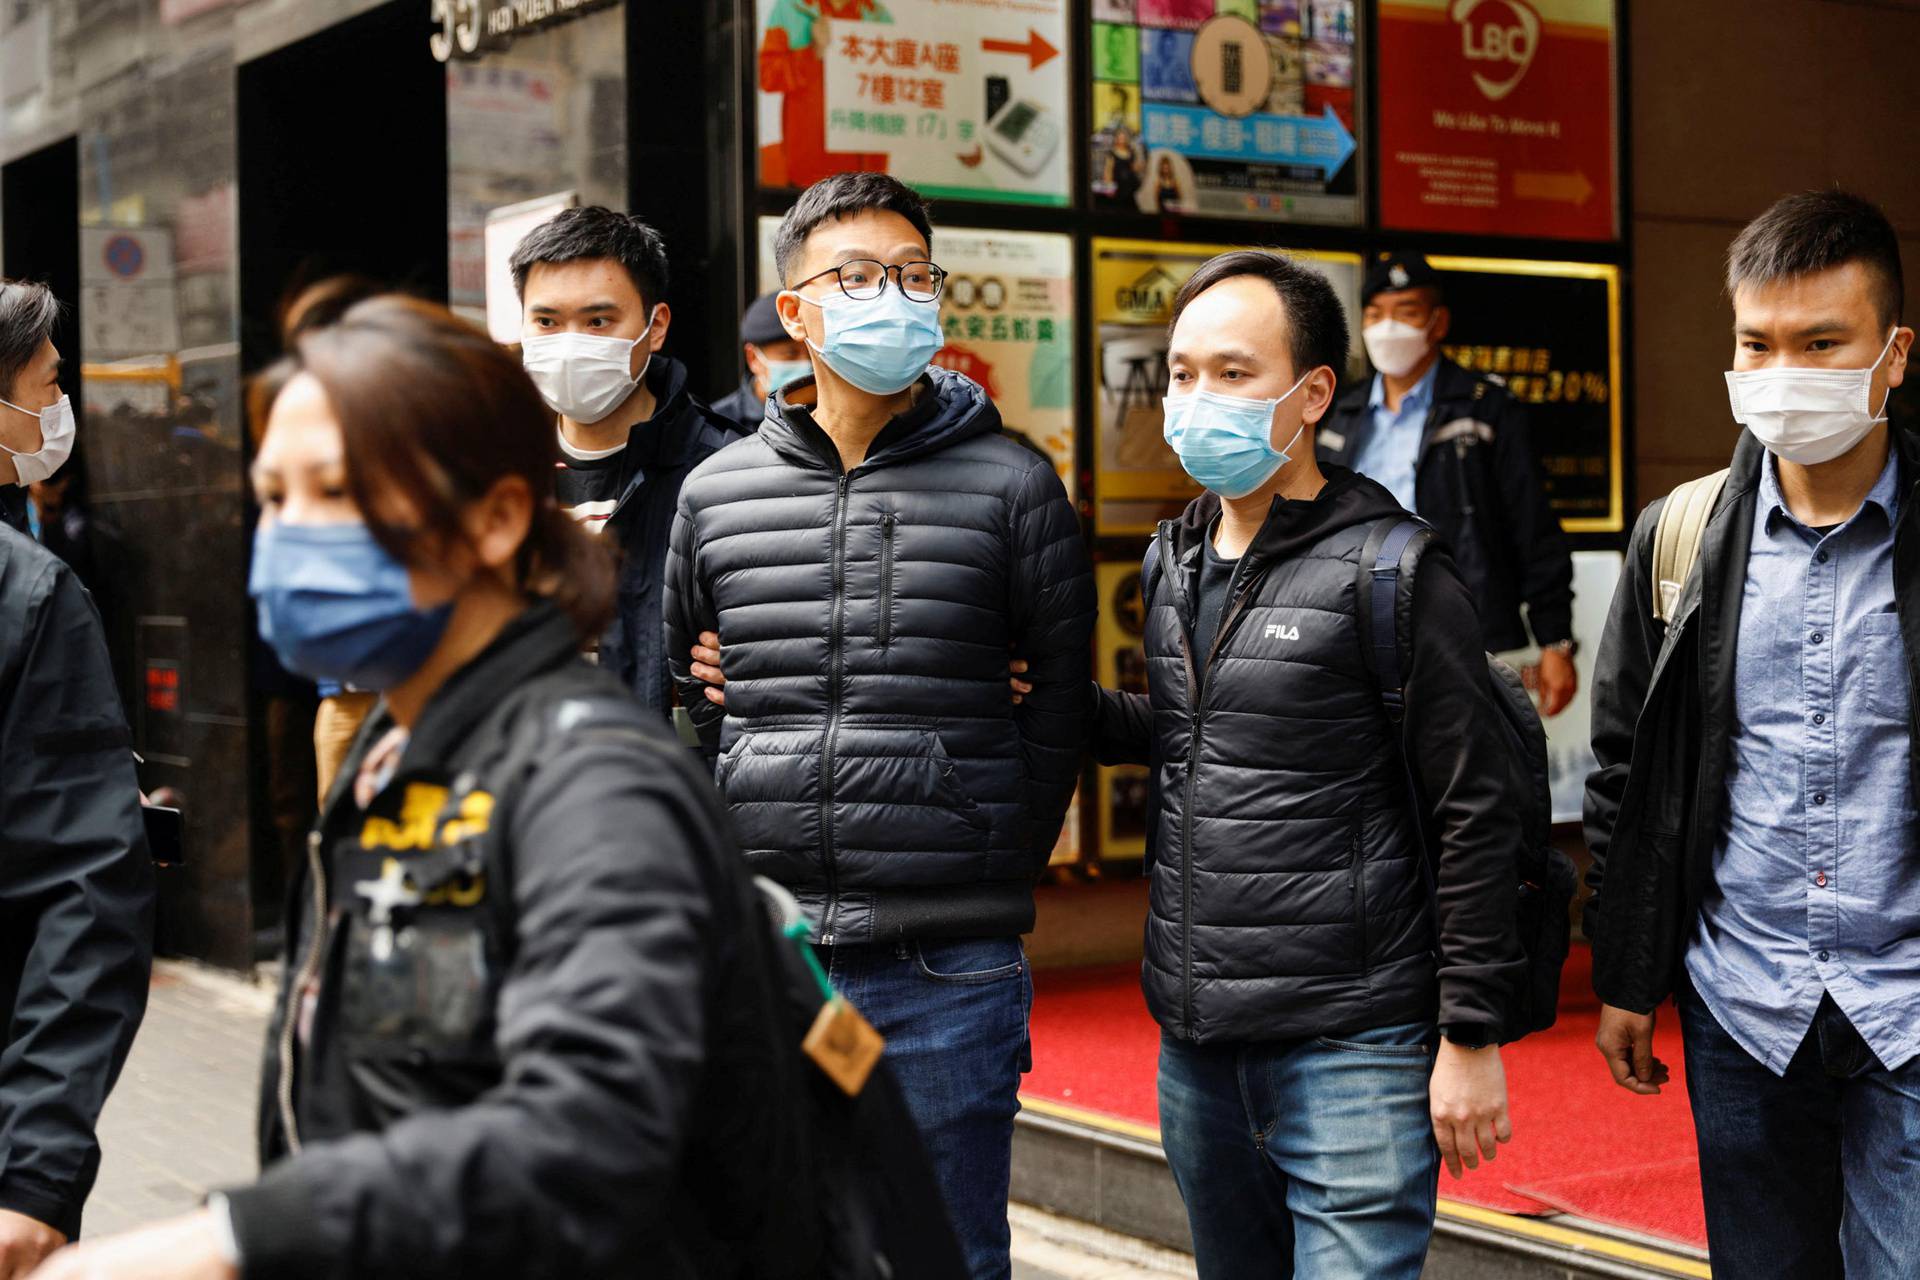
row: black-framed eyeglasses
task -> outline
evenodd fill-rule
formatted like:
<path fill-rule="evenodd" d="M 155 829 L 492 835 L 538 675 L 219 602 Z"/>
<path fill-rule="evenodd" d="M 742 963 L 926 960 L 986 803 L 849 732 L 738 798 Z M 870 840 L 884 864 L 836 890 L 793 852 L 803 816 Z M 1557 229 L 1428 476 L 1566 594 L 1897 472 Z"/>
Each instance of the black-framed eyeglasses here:
<path fill-rule="evenodd" d="M 891 276 L 903 294 L 912 301 L 926 303 L 938 301 L 949 274 L 944 269 L 929 261 L 914 261 L 891 266 L 871 259 L 853 259 L 798 282 L 792 288 L 797 290 L 825 276 L 833 275 L 845 296 L 856 301 L 874 300 L 882 295 Z"/>

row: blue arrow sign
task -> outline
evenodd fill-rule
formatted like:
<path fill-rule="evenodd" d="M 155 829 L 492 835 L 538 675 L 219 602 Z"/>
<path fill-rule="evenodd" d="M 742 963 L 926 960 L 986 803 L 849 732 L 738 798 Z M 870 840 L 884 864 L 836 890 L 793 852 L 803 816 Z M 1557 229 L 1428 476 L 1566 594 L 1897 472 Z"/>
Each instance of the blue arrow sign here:
<path fill-rule="evenodd" d="M 1238 118 L 1222 116 L 1204 107 L 1146 102 L 1141 109 L 1145 145 L 1150 149 L 1169 148 L 1191 157 L 1240 162 L 1318 168 L 1323 180 L 1330 180 L 1355 152 L 1355 140 L 1330 104 L 1320 117 L 1256 114 Z"/>

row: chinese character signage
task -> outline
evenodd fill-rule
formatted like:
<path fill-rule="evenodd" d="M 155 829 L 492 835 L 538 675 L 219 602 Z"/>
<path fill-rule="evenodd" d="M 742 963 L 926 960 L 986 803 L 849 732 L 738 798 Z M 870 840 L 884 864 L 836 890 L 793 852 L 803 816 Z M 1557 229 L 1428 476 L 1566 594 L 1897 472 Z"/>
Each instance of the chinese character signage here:
<path fill-rule="evenodd" d="M 836 171 L 871 170 L 891 173 L 929 196 L 1063 206 L 1069 203 L 1066 0 L 758 0 L 759 170 L 762 187 L 804 187 Z"/>
<path fill-rule="evenodd" d="M 1360 222 L 1355 93 L 1359 4 L 1351 0 L 1092 0 L 1092 194 L 1095 207 L 1124 211 L 1346 224 Z"/>
<path fill-rule="evenodd" d="M 1160 519 L 1177 515 L 1198 491 L 1164 441 L 1162 403 L 1168 386 L 1167 331 L 1173 300 L 1182 284 L 1207 260 L 1232 246 L 1098 239 L 1093 242 L 1093 291 L 1096 377 L 1095 532 L 1100 536 L 1149 534 Z M 1287 252 L 1328 277 L 1350 315 L 1356 314 L 1361 261 L 1354 253 Z"/>
<path fill-rule="evenodd" d="M 1611 265 L 1431 256 L 1429 262 L 1444 275 L 1446 300 L 1453 320 L 1442 349 L 1462 367 L 1498 378 L 1527 410 L 1534 448 L 1547 472 L 1552 507 L 1569 532 L 1615 533 L 1623 529 L 1619 272 Z"/>
<path fill-rule="evenodd" d="M 1393 228 L 1608 241 L 1616 236 L 1613 0 L 1383 0 L 1378 17 L 1380 211 L 1383 224 Z"/>
<path fill-rule="evenodd" d="M 966 374 L 985 389 L 1000 412 L 1005 431 L 1049 457 L 1070 494 L 1076 491 L 1075 474 L 1072 245 L 1067 235 L 937 227 L 932 247 L 933 259 L 950 273 L 940 304 L 945 343 L 932 363 Z M 764 289 L 777 288 L 772 244 L 779 219 L 760 219 L 761 275 Z"/>

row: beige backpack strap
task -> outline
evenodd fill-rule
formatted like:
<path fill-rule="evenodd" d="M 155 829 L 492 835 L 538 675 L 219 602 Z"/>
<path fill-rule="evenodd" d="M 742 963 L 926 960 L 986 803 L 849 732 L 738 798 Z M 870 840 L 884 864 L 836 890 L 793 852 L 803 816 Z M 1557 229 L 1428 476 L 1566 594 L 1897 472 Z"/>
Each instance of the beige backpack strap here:
<path fill-rule="evenodd" d="M 1697 560 L 1707 525 L 1730 473 L 1724 470 L 1683 483 L 1673 490 L 1662 509 L 1655 532 L 1652 567 L 1653 617 L 1664 623 L 1671 620 L 1684 587 Z"/>

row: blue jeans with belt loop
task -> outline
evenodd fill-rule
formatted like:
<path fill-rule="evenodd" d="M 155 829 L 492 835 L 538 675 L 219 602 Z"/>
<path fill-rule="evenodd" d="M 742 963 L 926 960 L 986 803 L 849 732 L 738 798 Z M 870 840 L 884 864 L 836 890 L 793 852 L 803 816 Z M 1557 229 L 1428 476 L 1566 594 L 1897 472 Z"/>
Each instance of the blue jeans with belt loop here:
<path fill-rule="evenodd" d="M 834 987 L 887 1039 L 885 1054 L 930 1156 L 972 1280 L 1008 1280 L 1011 1274 L 1008 1204 L 1013 1128 L 1021 1077 L 1031 1067 L 1028 1027 L 1032 998 L 1031 976 L 1019 937 L 935 939 L 817 949 Z"/>
<path fill-rule="evenodd" d="M 1419 1280 L 1435 1223 L 1439 1156 L 1430 1121 L 1429 1082 L 1438 1038 L 1435 1023 L 1388 1026 L 1337 1038 L 1199 1046 L 1162 1034 L 1159 1093 L 1163 1146 L 1188 1211 L 1200 1280 Z"/>

